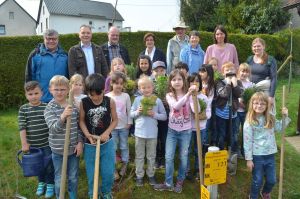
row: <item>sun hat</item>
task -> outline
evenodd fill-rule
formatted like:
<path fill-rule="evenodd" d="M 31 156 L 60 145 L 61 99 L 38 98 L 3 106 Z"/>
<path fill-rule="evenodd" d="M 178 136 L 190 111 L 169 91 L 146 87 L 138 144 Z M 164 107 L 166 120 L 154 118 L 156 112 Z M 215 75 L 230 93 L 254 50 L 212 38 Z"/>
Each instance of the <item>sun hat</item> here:
<path fill-rule="evenodd" d="M 182 28 L 186 29 L 190 27 L 188 25 L 187 27 L 184 21 L 179 21 L 173 28 L 174 30 L 178 28 Z"/>
<path fill-rule="evenodd" d="M 159 67 L 163 67 L 162 68 L 166 69 L 166 66 L 164 62 L 160 61 L 155 61 L 152 66 L 152 70 L 154 70 Z"/>

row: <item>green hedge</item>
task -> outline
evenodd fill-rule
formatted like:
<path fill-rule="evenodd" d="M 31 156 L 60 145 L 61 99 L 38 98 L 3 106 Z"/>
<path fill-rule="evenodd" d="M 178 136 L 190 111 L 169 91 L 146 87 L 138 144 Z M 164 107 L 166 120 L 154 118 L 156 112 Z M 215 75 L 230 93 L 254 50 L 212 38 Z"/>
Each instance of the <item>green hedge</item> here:
<path fill-rule="evenodd" d="M 41 36 L 28 36 L 24 37 L 0 37 L 0 110 L 11 107 L 16 107 L 25 102 L 23 89 L 24 77 L 24 72 L 27 58 L 32 49 L 39 43 L 43 41 Z M 240 62 L 246 61 L 247 56 L 251 55 L 251 42 L 255 37 L 259 36 L 265 39 L 267 44 L 267 52 L 272 55 L 274 55 L 277 60 L 284 60 L 288 53 L 286 49 L 288 41 L 286 34 L 278 35 L 253 35 L 231 34 L 229 36 L 229 42 L 235 44 L 237 48 Z M 146 32 L 137 32 L 133 33 L 121 33 L 121 43 L 126 46 L 129 52 L 131 60 L 135 64 L 139 53 L 145 48 L 144 46 L 143 37 Z M 67 50 L 72 46 L 79 42 L 78 35 L 76 34 L 60 35 L 60 42 L 65 50 Z M 173 33 L 167 33 L 155 32 L 156 38 L 156 46 L 166 51 L 167 43 L 170 38 L 175 34 Z M 204 51 L 207 47 L 207 46 L 213 43 L 213 34 L 208 32 L 201 32 L 201 44 Z M 93 36 L 93 41 L 97 44 L 101 44 L 107 41 L 107 35 L 104 33 L 95 33 Z"/>

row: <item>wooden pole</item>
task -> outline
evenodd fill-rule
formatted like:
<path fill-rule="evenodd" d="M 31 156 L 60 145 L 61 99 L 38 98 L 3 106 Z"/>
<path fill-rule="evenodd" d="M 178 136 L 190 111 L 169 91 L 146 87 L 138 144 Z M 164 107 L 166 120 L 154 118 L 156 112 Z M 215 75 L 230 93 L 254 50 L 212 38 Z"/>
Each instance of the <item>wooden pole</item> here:
<path fill-rule="evenodd" d="M 199 121 L 199 114 L 198 105 L 197 96 L 197 92 L 193 92 L 192 99 L 193 99 L 193 103 L 195 116 L 195 122 L 196 130 L 197 140 L 198 158 L 199 167 L 200 183 L 202 185 L 204 184 L 203 171 L 202 151 L 202 146 L 200 130 Z"/>
<path fill-rule="evenodd" d="M 286 117 L 283 113 L 282 118 L 282 128 L 281 145 L 280 162 L 280 167 L 279 184 L 279 192 L 278 199 L 282 199 L 283 180 L 283 175 L 284 163 L 284 159 L 285 141 L 285 117 Z M 287 87 L 283 86 L 282 107 L 282 108 L 285 107 L 285 100 L 286 92 L 286 88 Z"/>
<path fill-rule="evenodd" d="M 93 194 L 93 199 L 98 199 L 98 195 L 99 179 L 99 172 L 100 156 L 100 138 L 99 136 L 95 136 L 93 137 L 97 138 L 96 152 L 95 157 L 95 164 L 94 177 Z"/>
<path fill-rule="evenodd" d="M 65 197 L 66 181 L 67 165 L 69 149 L 70 137 L 71 121 L 71 117 L 73 116 L 69 116 L 67 119 L 66 125 L 66 129 L 64 147 L 63 157 L 62 170 L 61 176 L 60 193 L 59 198 L 62 199 L 66 198 Z M 69 94 L 68 105 L 73 106 L 73 93 L 71 89 L 69 92 Z"/>

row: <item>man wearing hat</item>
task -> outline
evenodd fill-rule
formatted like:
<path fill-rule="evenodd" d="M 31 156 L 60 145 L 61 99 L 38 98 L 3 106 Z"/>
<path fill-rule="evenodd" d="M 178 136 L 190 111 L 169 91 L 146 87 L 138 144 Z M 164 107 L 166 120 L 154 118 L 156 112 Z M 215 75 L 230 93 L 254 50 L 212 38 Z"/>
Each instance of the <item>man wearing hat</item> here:
<path fill-rule="evenodd" d="M 175 30 L 176 34 L 174 37 L 169 40 L 167 48 L 167 57 L 166 55 L 167 63 L 167 74 L 171 74 L 169 73 L 174 69 L 175 65 L 179 62 L 180 53 L 181 49 L 188 45 L 189 41 L 189 37 L 184 33 L 186 33 L 186 29 L 188 28 L 183 21 L 180 21 L 177 25 L 173 27 L 173 30 Z"/>

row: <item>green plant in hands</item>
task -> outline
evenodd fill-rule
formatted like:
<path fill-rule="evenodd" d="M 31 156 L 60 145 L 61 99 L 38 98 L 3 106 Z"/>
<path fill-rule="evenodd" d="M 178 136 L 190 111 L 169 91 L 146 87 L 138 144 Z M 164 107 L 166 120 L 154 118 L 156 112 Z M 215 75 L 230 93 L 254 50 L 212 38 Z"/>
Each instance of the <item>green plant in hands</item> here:
<path fill-rule="evenodd" d="M 223 78 L 223 75 L 218 71 L 214 71 L 214 79 L 215 81 Z"/>
<path fill-rule="evenodd" d="M 141 100 L 142 112 L 143 115 L 148 115 L 148 110 L 151 110 L 153 107 L 154 105 L 155 107 L 156 103 L 157 96 L 153 95 L 152 95 L 148 97 L 145 97 Z"/>
<path fill-rule="evenodd" d="M 166 93 L 167 93 L 168 81 L 168 77 L 166 76 L 158 76 L 155 82 L 155 91 L 157 95 L 161 100 L 165 99 Z"/>
<path fill-rule="evenodd" d="M 243 93 L 242 94 L 242 99 L 244 104 L 246 108 L 247 111 L 248 107 L 250 99 L 254 93 L 261 91 L 257 88 L 255 87 L 251 87 L 246 89 L 245 89 Z"/>
<path fill-rule="evenodd" d="M 130 65 L 125 65 L 125 66 L 127 73 L 127 78 L 128 76 L 131 80 L 135 80 L 136 71 L 136 67 L 132 64 Z"/>
<path fill-rule="evenodd" d="M 130 96 L 134 94 L 136 87 L 136 82 L 134 80 L 128 79 L 126 82 L 125 87 L 124 85 L 125 90 Z"/>

